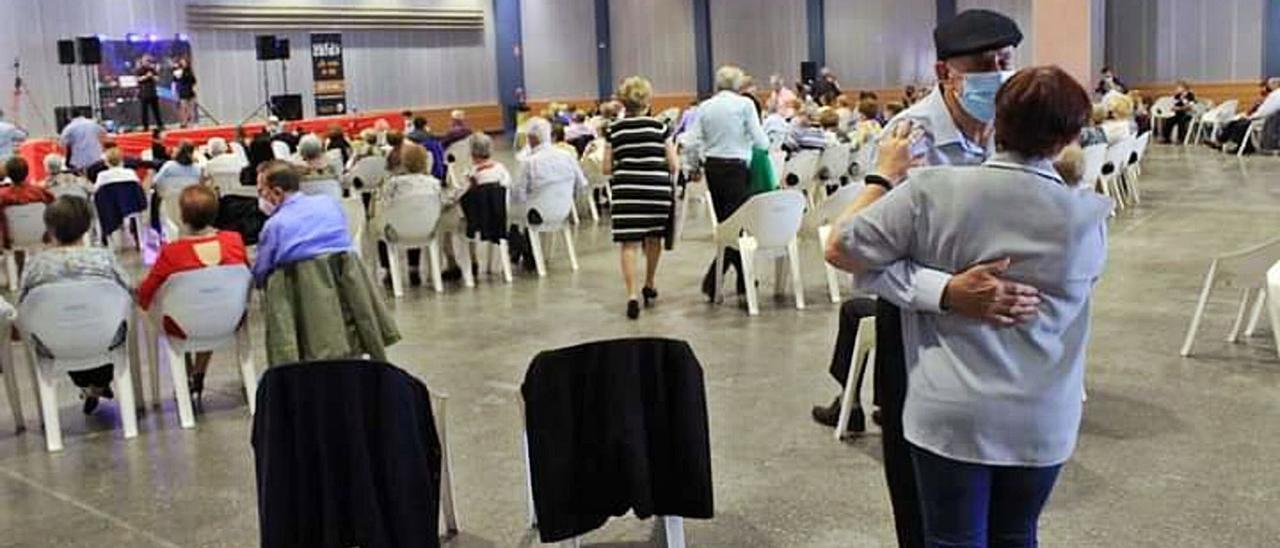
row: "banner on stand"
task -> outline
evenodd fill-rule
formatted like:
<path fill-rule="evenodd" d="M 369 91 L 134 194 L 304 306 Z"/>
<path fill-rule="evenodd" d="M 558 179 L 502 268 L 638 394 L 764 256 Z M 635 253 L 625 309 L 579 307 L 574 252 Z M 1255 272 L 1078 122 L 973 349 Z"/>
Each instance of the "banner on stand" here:
<path fill-rule="evenodd" d="M 315 110 L 317 116 L 343 115 L 347 113 L 347 109 L 342 38 L 341 33 L 312 33 L 311 38 L 311 52 L 313 71 Z"/>

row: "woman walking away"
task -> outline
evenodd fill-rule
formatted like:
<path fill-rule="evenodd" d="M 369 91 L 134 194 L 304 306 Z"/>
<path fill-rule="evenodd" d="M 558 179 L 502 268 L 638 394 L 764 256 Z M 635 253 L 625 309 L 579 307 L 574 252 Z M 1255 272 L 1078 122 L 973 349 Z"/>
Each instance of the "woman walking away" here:
<path fill-rule="evenodd" d="M 666 123 L 649 115 L 652 87 L 649 81 L 639 76 L 625 79 L 616 94 L 625 105 L 626 117 L 611 123 L 606 132 L 607 144 L 605 149 L 604 172 L 611 177 L 613 240 L 621 244 L 621 267 L 628 299 L 626 315 L 631 319 L 639 318 L 641 297 L 647 307 L 659 296 L 655 286 L 655 277 L 662 249 L 662 238 L 671 236 L 674 189 L 672 182 L 677 164 L 674 148 L 669 140 L 670 132 Z M 637 293 L 634 266 L 635 253 L 642 245 L 646 259 L 645 279 L 642 291 Z"/>

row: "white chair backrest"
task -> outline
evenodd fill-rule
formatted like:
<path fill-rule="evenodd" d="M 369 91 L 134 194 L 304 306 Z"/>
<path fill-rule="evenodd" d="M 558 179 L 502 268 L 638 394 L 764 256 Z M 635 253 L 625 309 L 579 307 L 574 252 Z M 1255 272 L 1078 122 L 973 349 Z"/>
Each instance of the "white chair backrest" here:
<path fill-rule="evenodd" d="M 320 179 L 316 180 L 301 181 L 299 191 L 309 195 L 329 195 L 338 200 L 342 200 L 342 187 L 340 182 L 334 179 Z"/>
<path fill-rule="evenodd" d="M 203 268 L 174 274 L 167 279 L 158 294 L 156 309 L 162 317 L 167 317 L 179 327 L 185 335 L 185 345 L 196 346 L 216 344 L 229 340 L 234 334 L 245 314 L 253 276 L 245 265 L 223 265 Z"/>
<path fill-rule="evenodd" d="M 527 205 L 529 209 L 538 211 L 543 220 L 542 226 L 549 228 L 557 228 L 569 219 L 574 203 L 574 188 L 568 185 L 542 186 L 529 197 Z M 520 223 L 526 219 L 519 219 Z"/>
<path fill-rule="evenodd" d="M 754 237 L 761 248 L 778 248 L 787 246 L 796 235 L 801 226 L 807 201 L 804 195 L 799 191 L 787 189 L 755 194 L 716 230 L 726 234 L 732 234 L 741 229 Z"/>
<path fill-rule="evenodd" d="M 803 150 L 793 155 L 786 165 L 786 173 L 796 175 L 798 181 L 797 185 L 802 187 L 812 181 L 816 174 L 821 160 L 821 151 L 815 150 Z"/>
<path fill-rule="evenodd" d="M 1219 123 L 1224 123 L 1231 120 L 1235 115 L 1238 109 L 1239 104 L 1238 100 L 1229 100 L 1224 102 L 1213 110 L 1216 111 L 1216 118 L 1212 121 Z"/>
<path fill-rule="evenodd" d="M 442 208 L 440 193 L 416 192 L 406 195 L 396 197 L 384 213 L 387 226 L 394 230 L 397 238 L 397 244 L 403 245 L 424 244 L 429 242 L 436 231 Z"/>
<path fill-rule="evenodd" d="M 53 366 L 56 371 L 74 371 L 102 366 L 121 327 L 129 319 L 133 303 L 130 294 L 114 282 L 102 279 L 59 282 L 40 286 L 31 290 L 19 304 L 18 325 L 26 340 L 37 339 L 53 357 Z"/>
<path fill-rule="evenodd" d="M 208 171 L 211 180 L 211 184 L 223 194 L 240 194 L 233 189 L 241 186 L 240 175 L 239 170 L 231 171 L 215 171 Z M 248 186 L 247 188 L 256 195 L 256 187 Z"/>
<path fill-rule="evenodd" d="M 373 155 L 362 158 L 355 163 L 347 174 L 349 184 L 354 188 L 358 188 L 363 191 L 370 191 L 379 187 L 389 175 L 386 166 L 386 158 L 381 156 Z M 361 186 L 354 185 L 357 179 L 361 182 Z"/>
<path fill-rule="evenodd" d="M 826 168 L 829 178 L 835 179 L 846 174 L 851 163 L 852 153 L 852 145 L 844 142 L 825 149 L 821 155 L 822 167 Z"/>
<path fill-rule="evenodd" d="M 818 221 L 823 224 L 830 223 L 840 216 L 856 198 L 863 189 L 865 185 L 860 182 L 848 184 L 842 187 L 834 193 L 829 196 L 816 208 L 815 215 Z"/>
<path fill-rule="evenodd" d="M 292 155 L 288 144 L 282 141 L 271 141 L 271 146 L 274 158 L 282 160 L 287 159 Z"/>
<path fill-rule="evenodd" d="M 1242 287 L 1259 287 L 1264 281 L 1267 272 L 1280 258 L 1280 237 L 1266 241 L 1260 244 L 1215 257 L 1214 262 L 1216 266 L 1215 284 Z"/>
<path fill-rule="evenodd" d="M 1149 144 L 1150 139 L 1152 132 L 1148 130 L 1138 137 L 1133 150 L 1134 154 L 1131 154 L 1131 163 L 1140 163 L 1144 157 Z"/>
<path fill-rule="evenodd" d="M 463 170 L 468 169 L 472 163 L 471 154 L 471 137 L 466 137 L 451 144 L 445 151 L 445 160 L 450 166 L 450 170 L 455 165 L 461 165 Z"/>
<path fill-rule="evenodd" d="M 1129 156 L 1133 149 L 1135 142 L 1134 138 L 1126 138 L 1108 147 L 1104 166 L 1109 165 L 1114 169 L 1108 174 L 1113 174 L 1124 168 L 1128 163 Z"/>
<path fill-rule="evenodd" d="M 349 197 L 342 199 L 341 204 L 343 209 L 347 224 L 348 231 L 357 249 L 361 249 L 367 218 L 363 200 L 359 194 L 354 194 Z"/>
<path fill-rule="evenodd" d="M 341 149 L 330 149 L 325 151 L 325 156 L 328 164 L 333 171 L 333 173 L 339 174 L 343 173 L 345 166 Z"/>
<path fill-rule="evenodd" d="M 176 198 L 184 188 L 200 183 L 199 179 L 186 177 L 167 177 L 162 180 L 156 182 L 153 186 L 163 199 L 171 197 Z"/>
<path fill-rule="evenodd" d="M 4 207 L 4 212 L 7 232 L 14 248 L 24 248 L 41 247 L 46 229 L 43 218 L 46 207 L 45 203 L 33 203 L 21 205 Z"/>
<path fill-rule="evenodd" d="M 1093 188 L 1101 174 L 1107 155 L 1107 147 L 1105 143 L 1099 143 L 1083 148 L 1083 163 L 1082 176 L 1080 184 L 1088 188 Z"/>
<path fill-rule="evenodd" d="M 1168 118 L 1174 115 L 1173 109 L 1175 105 L 1175 99 L 1171 96 L 1162 96 L 1155 101 L 1151 109 L 1151 115 L 1155 118 Z"/>

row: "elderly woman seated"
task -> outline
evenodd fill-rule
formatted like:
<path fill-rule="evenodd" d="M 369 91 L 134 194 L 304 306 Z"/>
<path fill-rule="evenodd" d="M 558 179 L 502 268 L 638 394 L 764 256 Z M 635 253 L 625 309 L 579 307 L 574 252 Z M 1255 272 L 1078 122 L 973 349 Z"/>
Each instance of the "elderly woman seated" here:
<path fill-rule="evenodd" d="M 588 188 L 589 183 L 577 160 L 572 154 L 555 146 L 552 141 L 552 128 L 549 121 L 538 116 L 528 121 L 527 126 L 530 151 L 523 159 L 510 194 L 511 219 L 530 226 L 540 225 L 546 222 L 560 223 L 569 217 L 577 193 Z M 516 260 L 523 256 L 532 259 L 531 249 L 524 236 L 517 233 L 513 236 Z"/>
<path fill-rule="evenodd" d="M 45 189 L 57 196 L 67 194 L 76 195 L 86 199 L 91 197 L 93 190 L 93 184 L 89 181 L 69 170 L 64 155 L 53 153 L 47 155 L 43 161 L 46 175 L 43 185 Z"/>
<path fill-rule="evenodd" d="M 389 178 L 377 191 L 373 202 L 371 228 L 379 240 L 395 241 L 394 229 L 387 222 L 386 215 L 393 203 L 409 195 L 426 194 L 441 194 L 441 182 L 430 175 L 432 160 L 430 153 L 422 146 L 412 143 L 403 143 L 398 150 L 403 172 Z M 411 248 L 408 252 L 409 273 L 411 285 L 418 285 L 422 282 L 418 268 L 421 250 Z M 387 249 L 380 245 L 379 254 L 383 267 L 387 266 Z M 442 206 L 446 205 L 442 196 Z"/>
<path fill-rule="evenodd" d="M 19 295 L 19 303 L 36 287 L 59 282 L 99 278 L 112 281 L 125 290 L 130 290 L 130 285 L 110 249 L 99 247 L 86 247 L 83 240 L 92 222 L 92 211 L 88 202 L 82 198 L 74 196 L 62 196 L 49 205 L 44 214 L 44 221 L 52 246 L 31 258 L 22 274 Z M 110 385 L 113 377 L 113 365 L 107 364 L 95 369 L 68 372 L 74 384 L 82 389 L 83 413 L 90 414 L 97 408 L 100 397 L 114 398 Z"/>
<path fill-rule="evenodd" d="M 125 166 L 123 151 L 117 147 L 108 149 L 104 154 L 105 169 L 98 172 L 94 180 L 95 190 L 111 184 L 129 182 L 140 184 L 140 180 L 135 170 Z"/>
<path fill-rule="evenodd" d="M 185 187 L 178 197 L 182 226 L 181 238 L 163 245 L 155 262 L 138 288 L 138 299 L 142 309 L 149 309 L 158 291 L 169 277 L 178 273 L 212 266 L 242 264 L 247 264 L 245 246 L 239 234 L 231 231 L 221 231 L 214 228 L 213 223 L 217 219 L 219 207 L 218 197 L 212 189 L 201 185 Z M 211 358 L 211 352 L 196 353 L 193 367 L 188 368 L 190 392 L 199 399 L 203 391 L 205 375 Z M 181 330 L 166 321 L 163 327 L 170 336 L 183 336 Z"/>
<path fill-rule="evenodd" d="M 1113 145 L 1125 139 L 1137 136 L 1138 126 L 1134 118 L 1135 106 L 1133 100 L 1128 96 L 1120 94 L 1108 94 L 1105 98 L 1103 104 L 1107 111 L 1109 119 L 1101 124 L 1102 129 L 1109 145 Z"/>
<path fill-rule="evenodd" d="M 247 164 L 229 146 L 226 140 L 216 137 L 209 140 L 207 144 L 209 159 L 204 166 L 204 175 L 206 179 L 212 179 L 216 180 L 223 176 L 230 180 L 237 177 L 240 172 Z"/>
<path fill-rule="evenodd" d="M 507 191 L 511 184 L 511 175 L 504 165 L 492 159 L 492 140 L 488 135 L 478 132 L 472 135 L 470 143 L 471 167 L 463 179 L 465 187 L 445 189 L 447 193 L 460 193 L 459 208 L 465 220 L 465 232 L 468 238 L 478 236 L 483 241 L 495 243 L 507 238 Z M 453 273 L 446 272 L 446 278 Z M 455 219 L 457 223 L 463 220 Z"/>
<path fill-rule="evenodd" d="M 299 165 L 302 169 L 302 176 L 304 181 L 315 180 L 336 180 L 339 175 L 325 154 L 324 144 L 320 138 L 313 134 L 308 134 L 299 140 L 298 149 L 298 155 Z"/>
<path fill-rule="evenodd" d="M 55 198 L 49 191 L 28 181 L 28 175 L 29 171 L 27 163 L 21 156 L 13 156 L 6 161 L 4 167 L 11 184 L 7 186 L 0 187 L 0 236 L 6 249 L 12 244 L 8 230 L 5 210 L 10 207 L 35 203 L 52 203 Z M 21 270 L 25 259 L 25 252 L 16 252 L 15 259 L 18 269 Z"/>

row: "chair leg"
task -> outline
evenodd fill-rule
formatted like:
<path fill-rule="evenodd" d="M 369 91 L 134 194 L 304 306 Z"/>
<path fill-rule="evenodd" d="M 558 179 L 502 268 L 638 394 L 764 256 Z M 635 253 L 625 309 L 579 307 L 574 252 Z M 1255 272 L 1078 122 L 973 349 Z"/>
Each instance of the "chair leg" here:
<path fill-rule="evenodd" d="M 1244 334 L 1246 338 L 1253 337 L 1257 328 L 1268 299 L 1268 294 L 1265 288 L 1257 289 L 1257 295 L 1256 295 L 1249 321 Z"/>
<path fill-rule="evenodd" d="M 780 298 L 785 294 L 785 287 L 788 282 L 788 265 L 786 262 L 786 257 L 778 257 L 772 261 L 774 268 L 774 293 L 775 299 Z"/>
<path fill-rule="evenodd" d="M 852 362 L 849 369 L 841 399 L 841 407 L 834 436 L 837 441 L 841 441 L 848 429 L 848 425 L 853 409 L 862 407 L 859 389 L 864 378 L 867 363 L 874 363 L 875 335 L 875 318 L 863 318 L 859 322 L 855 336 L 854 351 L 851 357 Z"/>
<path fill-rule="evenodd" d="M 27 351 L 37 389 L 37 394 L 40 404 L 46 439 L 46 447 L 48 452 L 58 452 L 64 449 L 62 436 L 57 398 L 54 384 L 55 380 L 37 363 L 33 352 Z"/>
<path fill-rule="evenodd" d="M 530 245 L 535 262 L 536 270 L 539 277 L 546 277 L 546 268 L 545 261 L 538 231 L 531 228 L 528 232 Z"/>
<path fill-rule="evenodd" d="M 9 251 L 5 253 L 7 281 L 8 287 L 10 291 L 15 291 L 18 289 L 19 281 L 19 276 L 16 259 L 14 251 Z"/>
<path fill-rule="evenodd" d="M 126 370 L 117 375 L 115 382 L 119 398 L 119 411 L 122 419 L 123 435 L 125 439 L 132 439 L 138 437 L 138 427 L 135 395 L 142 390 L 135 390 L 135 384 L 132 372 L 137 367 L 127 355 L 122 361 L 122 365 Z"/>
<path fill-rule="evenodd" d="M 567 252 L 570 262 L 572 271 L 579 271 L 579 266 L 578 259 L 576 253 L 573 235 L 571 230 L 566 227 L 563 231 Z"/>
<path fill-rule="evenodd" d="M 830 300 L 834 304 L 839 304 L 841 301 L 841 295 L 838 270 L 824 261 L 824 267 Z M 831 231 L 830 225 L 823 225 L 818 228 L 818 242 L 820 247 L 819 251 L 825 254 L 826 243 Z"/>
<path fill-rule="evenodd" d="M 459 530 L 456 514 L 453 485 L 451 455 L 447 432 L 447 397 L 439 396 L 432 398 L 437 405 L 433 405 L 433 416 L 441 449 L 441 465 L 440 498 L 441 518 L 444 523 L 442 529 L 447 535 L 455 535 Z"/>
<path fill-rule="evenodd" d="M 527 430 L 522 432 L 522 440 L 521 447 L 525 466 L 526 492 L 526 496 L 529 527 L 534 529 L 538 525 L 532 485 L 532 475 L 528 434 Z"/>
<path fill-rule="evenodd" d="M 3 325 L 3 329 L 0 329 L 0 334 L 4 338 L 0 342 L 0 360 L 3 360 L 3 373 L 6 392 L 15 426 L 15 433 L 20 433 L 26 430 L 26 425 L 22 407 L 20 393 L 17 384 L 16 366 L 12 346 L 12 342 L 9 335 L 10 329 L 8 325 Z"/>
<path fill-rule="evenodd" d="M 804 290 L 800 262 L 797 239 L 793 238 L 788 247 L 788 260 L 790 265 L 791 281 L 794 294 L 795 303 L 797 310 L 803 310 L 806 306 L 804 295 Z"/>
<path fill-rule="evenodd" d="M 685 548 L 685 540 L 683 518 L 679 516 L 663 516 L 664 528 L 666 539 L 666 546 L 669 548 Z"/>
<path fill-rule="evenodd" d="M 1271 298 L 1267 300 L 1267 306 L 1269 314 L 1270 324 L 1274 344 L 1276 345 L 1278 357 L 1280 354 L 1280 298 Z"/>
<path fill-rule="evenodd" d="M 403 278 L 404 274 L 400 265 L 400 257 L 398 245 L 387 242 L 388 267 L 392 283 L 392 293 L 395 298 L 399 298 L 404 296 Z"/>
<path fill-rule="evenodd" d="M 1217 263 L 1215 260 L 1211 265 L 1202 288 L 1202 290 L 1182 347 L 1179 354 L 1184 357 L 1190 356 L 1194 342 L 1209 296 L 1211 292 L 1216 274 Z"/>
<path fill-rule="evenodd" d="M 1234 343 L 1238 342 L 1240 334 L 1244 326 L 1249 309 L 1249 306 L 1252 295 L 1252 289 L 1244 289 L 1242 293 L 1240 305 L 1237 311 L 1235 320 L 1226 340 L 1230 343 Z"/>
<path fill-rule="evenodd" d="M 507 239 L 501 239 L 497 247 L 500 256 L 499 261 L 501 266 L 503 278 L 506 284 L 510 284 L 513 282 L 512 269 L 509 252 L 509 244 Z M 492 245 L 490 250 L 492 253 Z"/>
<path fill-rule="evenodd" d="M 44 430 L 46 426 L 43 411 L 43 400 L 39 378 L 35 375 L 35 371 L 37 362 L 36 357 L 32 351 L 29 344 L 24 344 L 24 350 L 23 354 L 26 359 L 29 366 L 32 370 L 32 374 L 30 377 L 33 393 L 36 398 L 37 416 L 39 417 L 41 430 Z"/>
<path fill-rule="evenodd" d="M 713 293 L 713 300 L 716 304 L 723 302 L 723 295 L 725 258 L 726 250 L 724 246 L 716 242 L 717 252 L 717 256 L 714 265 L 713 278 L 714 282 Z M 742 272 L 739 272 L 740 277 Z"/>
<path fill-rule="evenodd" d="M 755 252 L 756 244 L 754 238 L 747 236 L 743 236 L 738 239 L 742 265 L 742 274 L 745 287 L 749 316 L 755 316 L 759 314 L 758 299 L 756 284 L 757 278 L 755 271 Z"/>
<path fill-rule="evenodd" d="M 473 274 L 473 266 L 475 263 L 475 257 L 471 250 L 471 242 L 466 238 L 456 233 L 451 235 L 456 259 L 459 267 L 462 271 L 463 282 L 465 287 L 470 288 L 475 287 L 475 278 Z"/>
<path fill-rule="evenodd" d="M 253 354 L 253 349 L 249 324 L 247 318 L 237 331 L 236 340 L 237 358 L 248 405 L 251 416 L 256 414 L 257 374 Z"/>
<path fill-rule="evenodd" d="M 436 293 L 443 293 L 443 286 L 441 270 L 441 254 L 438 239 L 433 239 L 425 251 L 429 253 L 430 264 L 433 288 Z"/>
<path fill-rule="evenodd" d="M 151 398 L 151 405 L 156 408 L 160 408 L 162 403 L 161 393 L 160 352 L 158 338 L 160 334 L 151 332 L 155 327 L 150 327 L 145 330 L 139 328 L 139 333 L 145 337 L 143 341 L 148 354 L 147 359 L 149 366 Z M 139 388 L 138 393 L 144 393 L 145 389 Z M 142 368 L 140 360 L 138 368 Z"/>
<path fill-rule="evenodd" d="M 182 355 L 174 350 L 166 336 L 160 341 L 166 356 L 178 409 L 181 427 L 185 429 L 194 428 L 195 422 L 188 382 L 186 365 Z"/>

